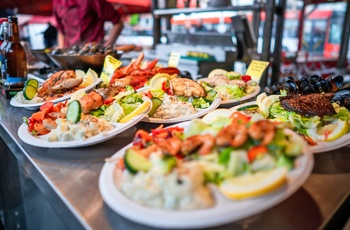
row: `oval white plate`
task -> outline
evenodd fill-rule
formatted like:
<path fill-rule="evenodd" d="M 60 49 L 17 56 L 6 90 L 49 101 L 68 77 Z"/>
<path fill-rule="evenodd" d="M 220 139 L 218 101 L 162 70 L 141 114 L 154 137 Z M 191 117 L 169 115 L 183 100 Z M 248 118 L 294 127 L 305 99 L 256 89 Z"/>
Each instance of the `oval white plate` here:
<path fill-rule="evenodd" d="M 17 101 L 16 98 L 17 97 L 13 97 L 10 102 L 11 105 L 15 107 L 22 107 L 31 110 L 35 110 L 39 108 L 41 108 L 39 107 L 47 101 L 44 102 L 28 104 L 22 103 Z M 88 91 L 92 89 L 100 83 L 102 82 L 102 79 L 99 78 L 99 79 L 90 85 L 84 88 L 85 91 Z M 71 94 L 61 97 L 51 100 L 51 102 L 55 103 L 66 100 L 70 98 L 72 94 Z M 21 92 L 20 92 L 18 93 L 23 93 Z"/>
<path fill-rule="evenodd" d="M 329 151 L 341 148 L 350 144 L 350 133 L 347 133 L 340 138 L 330 142 L 317 142 L 317 145 L 315 146 L 310 146 L 310 150 L 314 153 L 320 153 Z M 236 106 L 231 108 L 232 111 L 236 111 L 238 108 L 250 105 L 253 105 L 257 103 L 254 101 L 252 102 L 250 102 L 239 105 Z"/>
<path fill-rule="evenodd" d="M 150 104 L 147 110 L 146 110 L 141 114 L 132 118 L 131 120 L 125 123 L 121 123 L 111 122 L 111 124 L 115 127 L 109 131 L 102 134 L 97 135 L 84 140 L 64 141 L 57 141 L 51 142 L 45 139 L 45 135 L 39 137 L 31 135 L 26 124 L 22 124 L 19 128 L 18 133 L 20 139 L 24 142 L 30 145 L 39 147 L 54 148 L 74 148 L 92 145 L 108 140 L 120 133 L 131 127 L 140 121 L 143 117 L 147 115 L 151 109 L 151 102 L 149 98 L 145 97 L 144 96 L 143 100 L 149 100 Z"/>
<path fill-rule="evenodd" d="M 133 221 L 154 227 L 165 228 L 177 228 L 184 229 L 210 227 L 224 224 L 239 220 L 259 213 L 275 205 L 284 200 L 300 188 L 308 177 L 313 167 L 313 157 L 306 143 L 304 149 L 304 154 L 296 160 L 295 168 L 288 173 L 288 183 L 283 187 L 268 195 L 262 196 L 255 198 L 238 201 L 229 200 L 220 194 L 214 186 L 211 187 L 216 200 L 216 205 L 210 208 L 186 211 L 171 211 L 143 206 L 127 198 L 116 186 L 114 172 L 115 174 L 115 163 L 105 163 L 102 169 L 99 179 L 99 188 L 102 196 L 107 205 L 113 210 L 123 216 Z M 126 149 L 132 145 L 130 144 L 111 156 L 117 158 L 123 156 Z M 190 122 L 186 122 L 175 125 L 187 128 Z"/>
<path fill-rule="evenodd" d="M 203 116 L 208 113 L 215 109 L 220 105 L 221 101 L 221 99 L 220 98 L 216 98 L 208 108 L 204 109 L 197 109 L 197 113 L 186 116 L 168 119 L 153 118 L 147 117 L 145 117 L 141 120 L 144 122 L 155 123 L 159 123 L 168 124 L 181 122 L 190 120 Z"/>
<path fill-rule="evenodd" d="M 257 85 L 256 87 L 255 85 L 255 90 L 254 92 L 243 97 L 238 99 L 224 100 L 221 101 L 221 106 L 226 107 L 232 106 L 240 102 L 242 102 L 250 99 L 254 97 L 260 93 L 260 89 L 261 89 L 259 85 Z M 208 78 L 206 78 L 201 78 L 197 80 L 204 80 Z"/>

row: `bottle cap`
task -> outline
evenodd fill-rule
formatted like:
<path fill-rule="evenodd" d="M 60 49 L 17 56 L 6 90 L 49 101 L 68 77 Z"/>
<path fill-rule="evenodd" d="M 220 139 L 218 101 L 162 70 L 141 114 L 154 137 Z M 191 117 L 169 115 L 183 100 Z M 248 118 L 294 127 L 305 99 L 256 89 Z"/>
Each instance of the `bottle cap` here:
<path fill-rule="evenodd" d="M 0 18 L 0 24 L 4 22 L 7 22 L 9 20 L 6 18 Z"/>

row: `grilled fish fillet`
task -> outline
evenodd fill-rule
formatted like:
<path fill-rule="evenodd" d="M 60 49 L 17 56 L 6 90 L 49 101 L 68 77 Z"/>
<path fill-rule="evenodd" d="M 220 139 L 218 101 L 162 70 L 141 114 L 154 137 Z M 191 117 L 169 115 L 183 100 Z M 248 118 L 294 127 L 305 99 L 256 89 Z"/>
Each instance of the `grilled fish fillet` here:
<path fill-rule="evenodd" d="M 281 106 L 285 109 L 289 111 L 294 111 L 302 115 L 307 116 L 314 116 L 316 115 L 321 116 L 328 115 L 332 115 L 337 114 L 331 102 L 333 95 L 332 93 L 327 93 L 325 94 L 319 94 L 297 95 L 293 95 L 282 97 L 280 99 Z"/>
<path fill-rule="evenodd" d="M 174 94 L 178 96 L 184 96 L 191 97 L 189 96 L 198 97 L 205 97 L 206 95 L 206 93 L 203 87 L 198 83 L 192 80 L 185 78 L 174 78 L 170 80 Z"/>

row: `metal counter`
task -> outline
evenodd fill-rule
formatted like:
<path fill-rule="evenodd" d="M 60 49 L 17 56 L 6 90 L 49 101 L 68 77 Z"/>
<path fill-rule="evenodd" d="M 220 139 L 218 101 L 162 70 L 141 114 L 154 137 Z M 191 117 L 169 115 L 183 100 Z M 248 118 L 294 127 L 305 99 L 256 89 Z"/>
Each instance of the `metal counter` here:
<path fill-rule="evenodd" d="M 130 142 L 137 128 L 143 128 L 149 130 L 158 126 L 144 123 L 140 123 L 112 139 L 102 143 L 88 147 L 73 149 L 53 149 L 33 147 L 20 141 L 17 131 L 22 122 L 23 115 L 29 117 L 33 111 L 12 107 L 4 97 L 0 97 L 0 200 L 0 215 L 4 221 L 7 229 L 151 229 L 153 228 L 135 223 L 124 218 L 113 212 L 103 201 L 98 188 L 99 174 L 105 159 Z M 335 151 L 315 155 L 315 165 L 312 173 L 303 186 L 289 198 L 274 207 L 254 216 L 238 222 L 216 227 L 216 229 L 316 229 L 322 226 L 329 227 L 330 223 L 345 224 L 350 212 L 350 206 L 339 206 L 345 202 L 350 189 L 350 145 Z M 333 224 L 331 228 L 338 229 Z"/>

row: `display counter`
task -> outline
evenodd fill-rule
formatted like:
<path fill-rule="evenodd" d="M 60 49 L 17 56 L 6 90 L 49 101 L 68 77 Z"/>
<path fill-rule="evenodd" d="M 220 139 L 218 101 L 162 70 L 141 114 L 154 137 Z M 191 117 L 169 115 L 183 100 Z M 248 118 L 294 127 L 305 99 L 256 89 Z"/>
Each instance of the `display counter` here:
<path fill-rule="evenodd" d="M 149 130 L 158 126 L 145 123 L 140 123 L 110 140 L 102 143 L 87 147 L 73 149 L 43 148 L 33 147 L 22 142 L 19 138 L 17 132 L 22 122 L 22 117 L 31 115 L 32 111 L 26 109 L 11 107 L 8 100 L 0 96 L 0 142 L 1 146 L 0 161 L 0 216 L 2 212 L 7 229 L 150 229 L 154 228 L 135 223 L 124 218 L 112 211 L 104 202 L 98 188 L 99 175 L 105 160 L 131 141 L 136 130 L 140 128 Z M 328 227 L 336 229 L 347 221 L 350 211 L 349 199 L 350 183 L 350 145 L 340 149 L 315 155 L 315 164 L 312 173 L 303 186 L 287 199 L 275 206 L 259 214 L 237 222 L 214 228 L 216 229 L 316 229 L 320 227 Z M 134 215 L 143 215 L 138 212 Z"/>

